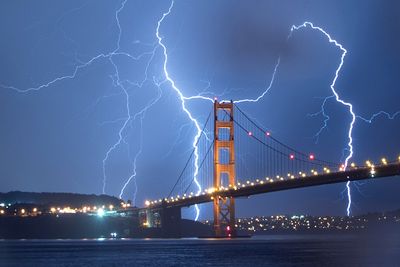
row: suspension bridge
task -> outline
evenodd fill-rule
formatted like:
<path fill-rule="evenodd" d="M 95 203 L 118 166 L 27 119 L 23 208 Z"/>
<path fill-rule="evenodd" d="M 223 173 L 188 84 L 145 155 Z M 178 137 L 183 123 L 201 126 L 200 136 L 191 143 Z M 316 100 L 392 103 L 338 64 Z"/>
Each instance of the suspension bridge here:
<path fill-rule="evenodd" d="M 368 161 L 363 166 L 358 166 L 352 163 L 347 166 L 342 163 L 323 160 L 313 154 L 300 151 L 278 139 L 232 102 L 219 102 L 215 100 L 213 109 L 210 113 L 202 129 L 202 134 L 196 141 L 194 148 L 169 193 L 165 198 L 154 200 L 147 200 L 144 208 L 140 211 L 139 215 L 144 227 L 163 227 L 166 231 L 177 232 L 176 226 L 181 218 L 181 208 L 213 201 L 214 227 L 215 236 L 225 237 L 232 237 L 236 235 L 235 226 L 235 198 L 242 197 L 248 197 L 252 195 L 312 186 L 400 175 L 400 157 L 395 161 L 391 162 L 383 158 L 379 164 L 374 164 Z"/>

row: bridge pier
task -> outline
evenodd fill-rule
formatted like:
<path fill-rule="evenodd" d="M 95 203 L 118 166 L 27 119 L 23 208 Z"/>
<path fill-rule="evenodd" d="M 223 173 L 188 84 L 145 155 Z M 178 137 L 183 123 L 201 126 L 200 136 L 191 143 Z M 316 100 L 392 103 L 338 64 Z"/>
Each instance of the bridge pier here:
<path fill-rule="evenodd" d="M 139 221 L 140 225 L 144 228 L 150 228 L 154 230 L 160 230 L 158 231 L 154 231 L 156 237 L 171 238 L 177 238 L 181 237 L 181 207 L 168 207 L 164 206 L 157 208 L 151 208 L 143 209 L 139 214 Z"/>

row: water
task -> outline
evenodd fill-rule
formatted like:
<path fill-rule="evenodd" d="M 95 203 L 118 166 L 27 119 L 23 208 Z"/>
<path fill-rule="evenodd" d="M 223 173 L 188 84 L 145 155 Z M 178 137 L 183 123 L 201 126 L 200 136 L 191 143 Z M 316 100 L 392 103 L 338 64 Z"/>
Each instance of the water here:
<path fill-rule="evenodd" d="M 30 240 L 0 241 L 0 266 L 147 266 L 279 266 L 400 266 L 400 240 L 392 237 L 378 237 L 332 236 L 272 236 L 233 240 L 209 239 L 136 239 L 114 240 Z"/>

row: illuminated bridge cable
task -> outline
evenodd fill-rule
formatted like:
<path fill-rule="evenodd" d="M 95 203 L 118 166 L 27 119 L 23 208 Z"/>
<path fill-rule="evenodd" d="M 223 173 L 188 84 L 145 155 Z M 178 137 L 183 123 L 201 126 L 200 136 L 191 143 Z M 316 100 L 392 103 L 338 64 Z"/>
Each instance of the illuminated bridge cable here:
<path fill-rule="evenodd" d="M 269 138 L 285 148 L 297 154 L 305 157 L 306 159 L 307 157 L 308 159 L 309 155 L 297 150 L 290 146 L 280 141 L 274 137 L 273 136 L 269 136 Z M 267 131 L 264 129 L 255 122 L 244 112 L 235 104 L 236 109 L 252 124 L 259 130 L 264 134 Z M 326 165 L 335 166 L 339 166 L 340 164 L 341 163 L 337 163 L 323 160 L 317 159 L 315 159 L 315 162 L 319 162 Z"/>
<path fill-rule="evenodd" d="M 290 155 L 275 148 L 267 144 L 263 141 L 254 135 L 252 135 L 252 137 L 264 146 L 265 146 L 277 153 L 288 158 L 289 158 Z M 241 129 L 247 133 L 249 132 L 248 130 L 235 120 L 234 119 L 235 124 L 241 128 Z M 294 160 L 305 163 L 309 163 L 309 161 L 299 158 L 297 158 Z M 323 167 L 324 165 L 324 164 L 316 162 L 313 162 L 312 165 L 315 165 Z M 280 166 L 282 165 L 282 162 L 279 163 L 281 163 Z"/>
<path fill-rule="evenodd" d="M 206 161 L 207 157 L 209 154 L 215 142 L 215 137 L 207 149 L 206 153 L 203 158 L 199 166 L 199 171 L 201 170 L 203 166 Z M 193 177 L 190 182 L 188 186 L 186 188 L 184 192 L 185 195 L 187 192 L 190 188 L 194 181 L 194 177 Z M 224 111 L 225 112 L 222 120 L 225 120 L 226 117 L 231 115 L 227 113 L 226 110 L 223 109 Z M 210 115 L 209 116 L 210 118 Z M 208 122 L 208 119 L 207 120 Z"/>
<path fill-rule="evenodd" d="M 195 151 L 195 147 L 198 145 L 201 138 L 198 138 L 197 142 L 196 143 L 194 148 L 193 148 L 191 153 L 185 165 L 180 174 L 173 187 L 168 195 L 168 199 L 171 196 L 175 189 L 178 184 L 182 178 L 185 171 L 189 165 L 190 162 L 193 156 Z M 207 118 L 202 130 L 202 134 L 203 134 L 206 127 L 208 123 L 212 113 L 212 111 L 211 110 Z"/>
<path fill-rule="evenodd" d="M 211 149 L 213 146 L 215 141 L 213 140 L 210 145 L 202 161 L 199 166 L 199 170 L 201 169 L 208 155 L 211 150 Z M 186 188 L 184 192 L 184 194 L 186 194 L 190 187 L 193 183 L 194 181 L 194 177 Z"/>
<path fill-rule="evenodd" d="M 275 148 L 268 144 L 263 141 L 254 134 L 251 134 L 252 138 L 253 138 L 259 142 L 259 143 L 280 155 L 286 157 L 284 158 L 289 158 L 290 154 L 284 152 L 276 148 Z M 240 123 L 234 118 L 233 119 L 234 123 L 240 128 L 248 135 L 251 131 L 248 130 L 248 128 L 244 126 Z M 318 161 L 312 162 L 312 165 L 320 166 L 322 167 L 324 166 L 328 163 L 320 160 Z M 308 160 L 299 158 L 295 158 L 295 160 L 301 162 L 306 163 L 310 163 Z M 251 123 L 264 132 L 261 128 L 260 128 L 252 121 L 247 117 L 249 116 L 245 116 Z M 304 156 L 306 154 L 296 151 L 298 150 L 291 149 L 293 152 L 300 153 Z M 329 163 L 329 165 L 338 166 L 338 164 L 334 163 Z M 282 166 L 282 162 L 280 162 L 280 166 Z M 243 111 L 241 113 L 244 115 Z"/>

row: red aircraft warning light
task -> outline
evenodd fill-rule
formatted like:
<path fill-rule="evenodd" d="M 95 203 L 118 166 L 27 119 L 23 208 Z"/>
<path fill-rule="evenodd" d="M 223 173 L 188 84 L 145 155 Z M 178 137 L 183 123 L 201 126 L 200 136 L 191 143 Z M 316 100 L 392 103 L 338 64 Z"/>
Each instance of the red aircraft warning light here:
<path fill-rule="evenodd" d="M 292 161 L 295 157 L 294 154 L 290 154 L 289 157 Z"/>
<path fill-rule="evenodd" d="M 309 157 L 310 160 L 314 160 L 315 158 L 314 154 L 310 154 Z"/>
<path fill-rule="evenodd" d="M 229 225 L 226 227 L 226 231 L 229 238 L 230 237 L 232 236 L 231 231 L 231 229 Z"/>

